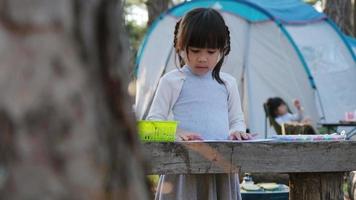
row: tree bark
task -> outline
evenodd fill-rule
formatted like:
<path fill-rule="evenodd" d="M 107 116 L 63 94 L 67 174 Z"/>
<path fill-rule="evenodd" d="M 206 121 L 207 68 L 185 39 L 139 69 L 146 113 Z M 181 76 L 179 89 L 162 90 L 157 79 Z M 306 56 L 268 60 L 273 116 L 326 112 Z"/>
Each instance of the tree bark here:
<path fill-rule="evenodd" d="M 338 25 L 343 32 L 349 35 L 353 35 L 353 30 L 351 22 L 352 16 L 352 7 L 351 0 L 323 0 L 323 5 L 324 9 L 323 12 Z"/>
<path fill-rule="evenodd" d="M 290 181 L 289 185 L 290 189 L 289 199 L 292 200 L 343 200 L 343 189 L 342 191 L 344 173 L 294 173 L 290 175 Z"/>
<path fill-rule="evenodd" d="M 135 132 L 134 119 L 126 92 L 127 84 L 127 41 L 122 28 L 121 4 L 119 0 L 63 0 L 59 1 L 43 0 L 0 0 L 0 176 L 0 199 L 133 199 L 148 199 L 148 192 L 144 176 L 137 138 Z"/>
<path fill-rule="evenodd" d="M 169 5 L 170 0 L 147 0 L 146 5 L 148 13 L 148 19 L 147 26 L 150 26 L 153 22 L 159 15 L 167 10 Z"/>

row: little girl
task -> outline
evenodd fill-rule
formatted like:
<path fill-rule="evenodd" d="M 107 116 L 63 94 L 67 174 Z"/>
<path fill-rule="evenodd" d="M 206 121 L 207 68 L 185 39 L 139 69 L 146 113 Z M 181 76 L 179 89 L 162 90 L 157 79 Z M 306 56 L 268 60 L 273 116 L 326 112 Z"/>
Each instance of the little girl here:
<path fill-rule="evenodd" d="M 147 118 L 149 120 L 164 120 L 173 119 L 179 121 L 179 125 L 177 133 L 178 140 L 224 140 L 228 139 L 237 140 L 252 138 L 246 131 L 236 81 L 233 77 L 220 71 L 223 62 L 230 50 L 230 41 L 229 30 L 220 14 L 215 10 L 208 8 L 198 8 L 187 13 L 175 26 L 174 46 L 178 57 L 181 68 L 171 71 L 162 77 L 159 84 Z M 161 175 L 155 199 L 160 200 L 232 200 L 241 199 L 239 189 L 239 180 L 237 174 L 222 174 L 218 175 Z"/>
<path fill-rule="evenodd" d="M 285 123 L 290 123 L 297 122 L 297 123 L 301 122 L 305 123 L 309 121 L 309 119 L 304 119 L 303 113 L 303 109 L 301 105 L 299 100 L 294 100 L 294 105 L 297 109 L 297 113 L 293 114 L 288 111 L 288 109 L 287 105 L 284 100 L 279 97 L 273 97 L 275 98 L 270 98 L 267 100 L 267 104 L 271 117 L 273 117 L 278 124 L 281 125 Z"/>

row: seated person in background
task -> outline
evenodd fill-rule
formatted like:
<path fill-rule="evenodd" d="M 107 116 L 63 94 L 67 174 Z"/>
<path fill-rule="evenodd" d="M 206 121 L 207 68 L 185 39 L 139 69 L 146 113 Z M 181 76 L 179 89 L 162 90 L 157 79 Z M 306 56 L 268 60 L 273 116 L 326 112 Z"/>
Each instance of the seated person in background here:
<path fill-rule="evenodd" d="M 267 101 L 268 111 L 278 124 L 281 125 L 285 123 L 301 123 L 310 124 L 310 119 L 304 117 L 303 113 L 303 109 L 299 100 L 294 100 L 294 105 L 297 109 L 297 113 L 296 114 L 292 114 L 289 110 L 287 105 L 285 101 L 279 97 L 275 97 L 273 98 L 269 98 Z"/>

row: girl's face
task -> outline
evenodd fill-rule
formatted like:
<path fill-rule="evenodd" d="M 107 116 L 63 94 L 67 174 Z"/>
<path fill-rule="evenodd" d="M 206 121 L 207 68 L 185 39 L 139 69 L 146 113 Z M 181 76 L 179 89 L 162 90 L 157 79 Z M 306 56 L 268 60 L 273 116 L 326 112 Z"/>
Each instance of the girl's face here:
<path fill-rule="evenodd" d="M 287 106 L 284 104 L 282 104 L 278 107 L 276 115 L 277 114 L 279 116 L 286 114 L 288 111 Z"/>
<path fill-rule="evenodd" d="M 183 58 L 185 62 L 191 69 L 194 74 L 199 75 L 203 75 L 212 70 L 213 70 L 220 58 L 220 53 L 219 49 L 201 48 L 192 47 L 188 47 L 188 51 L 187 55 L 183 57 Z"/>

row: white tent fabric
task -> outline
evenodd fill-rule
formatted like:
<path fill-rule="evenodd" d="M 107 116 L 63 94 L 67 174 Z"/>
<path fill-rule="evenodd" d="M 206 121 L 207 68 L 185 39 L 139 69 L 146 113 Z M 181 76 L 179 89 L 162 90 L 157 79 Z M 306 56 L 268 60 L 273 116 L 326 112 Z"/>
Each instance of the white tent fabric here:
<path fill-rule="evenodd" d="M 255 24 L 251 27 L 250 38 L 249 60 L 246 69 L 246 79 L 248 82 L 248 94 L 249 100 L 248 104 L 249 118 L 249 128 L 253 131 L 260 133 L 264 128 L 264 123 L 261 123 L 261 119 L 264 119 L 265 114 L 262 106 L 266 99 L 270 97 L 279 96 L 286 100 L 293 112 L 292 101 L 297 98 L 300 99 L 305 108 L 306 114 L 310 116 L 316 122 L 318 118 L 312 87 L 307 79 L 306 73 L 301 64 L 295 52 L 290 43 L 277 26 L 272 22 L 265 23 Z"/>
<path fill-rule="evenodd" d="M 287 28 L 295 40 L 306 60 L 313 76 L 319 92 L 324 111 L 326 121 L 332 121 L 334 122 L 344 118 L 344 112 L 356 110 L 356 66 L 354 61 L 346 46 L 341 39 L 328 23 L 324 21 L 319 23 L 306 25 L 302 27 L 298 26 L 287 26 Z M 308 34 L 308 38 L 304 36 Z"/>
<path fill-rule="evenodd" d="M 175 24 L 177 19 L 168 16 L 162 19 L 156 29 L 152 32 L 150 37 L 148 41 L 141 59 L 140 66 L 137 72 L 137 83 L 135 108 L 136 114 L 139 119 L 143 118 L 149 107 L 153 97 L 160 78 L 164 69 L 166 65 L 167 59 L 171 53 L 172 48 L 173 44 L 173 32 Z"/>
<path fill-rule="evenodd" d="M 306 113 L 315 123 L 324 118 L 329 122 L 335 122 L 343 118 L 345 111 L 351 111 L 356 109 L 356 64 L 354 59 L 339 35 L 325 19 L 317 22 L 294 25 L 290 24 L 281 25 L 274 21 L 252 22 L 232 13 L 220 10 L 230 30 L 231 38 L 231 51 L 221 70 L 231 74 L 237 79 L 243 104 L 247 126 L 251 132 L 258 133 L 260 137 L 264 137 L 265 129 L 265 115 L 262 104 L 270 97 L 279 96 L 286 100 L 293 112 L 292 100 L 296 98 L 300 99 L 305 109 Z M 155 26 L 146 41 L 139 60 L 137 75 L 136 114 L 138 119 L 144 119 L 148 111 L 160 77 L 165 73 L 177 67 L 175 54 L 173 48 L 173 35 L 175 23 L 178 19 L 171 15 L 165 15 Z M 274 130 L 268 129 L 269 134 L 273 134 Z M 284 26 L 285 30 L 280 27 Z"/>

